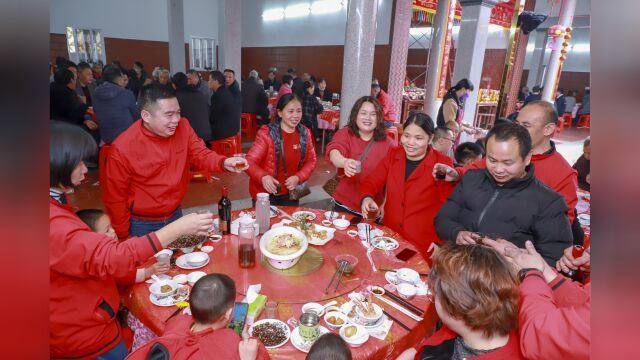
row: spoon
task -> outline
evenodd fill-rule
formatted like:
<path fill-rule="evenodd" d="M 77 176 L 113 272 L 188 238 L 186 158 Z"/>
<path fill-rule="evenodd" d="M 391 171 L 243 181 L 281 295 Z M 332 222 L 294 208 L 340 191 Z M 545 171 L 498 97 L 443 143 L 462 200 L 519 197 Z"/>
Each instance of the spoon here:
<path fill-rule="evenodd" d="M 321 312 L 325 310 L 327 308 L 333 305 L 337 304 L 337 301 L 335 300 L 333 300 L 331 301 L 323 306 L 322 307 L 322 308 Z"/>

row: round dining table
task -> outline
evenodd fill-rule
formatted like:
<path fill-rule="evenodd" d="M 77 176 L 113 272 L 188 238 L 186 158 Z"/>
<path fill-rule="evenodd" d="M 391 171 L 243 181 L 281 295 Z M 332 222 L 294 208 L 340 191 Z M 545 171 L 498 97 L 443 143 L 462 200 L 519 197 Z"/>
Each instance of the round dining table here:
<path fill-rule="evenodd" d="M 371 253 L 375 271 L 366 254 L 366 249 L 358 236 L 352 237 L 347 234 L 347 230 L 356 230 L 355 225 L 343 230 L 336 230 L 333 238 L 323 245 L 309 245 L 307 252 L 313 254 L 316 262 L 322 262 L 310 271 L 294 274 L 279 271 L 267 265 L 259 250 L 259 234 L 256 240 L 256 266 L 247 270 L 238 266 L 238 237 L 234 235 L 224 235 L 221 241 L 213 242 L 208 240 L 202 245 L 212 245 L 215 249 L 209 253 L 210 261 L 204 267 L 192 270 L 173 267 L 167 275 L 187 274 L 192 271 L 202 271 L 209 273 L 224 273 L 235 281 L 237 293 L 236 301 L 243 301 L 249 285 L 261 284 L 260 294 L 266 295 L 268 301 L 277 301 L 277 319 L 287 322 L 292 318 L 298 319 L 302 313 L 301 306 L 309 301 L 324 304 L 335 299 L 338 306 L 349 301 L 348 294 L 364 290 L 367 285 L 386 286 L 385 271 L 406 267 L 413 269 L 422 274 L 428 273 L 429 267 L 427 262 L 418 252 L 406 261 L 398 260 L 395 255 L 406 248 L 416 250 L 414 246 L 387 227 L 363 220 L 390 237 L 398 241 L 399 247 L 393 251 L 376 249 Z M 434 307 L 430 303 L 427 296 L 416 296 L 408 302 L 424 311 L 423 320 L 418 321 L 380 299 L 373 297 L 375 303 L 382 307 L 394 319 L 387 336 L 382 340 L 371 336 L 364 345 L 351 349 L 354 359 L 385 359 L 394 358 L 408 348 L 414 346 L 433 332 L 437 317 Z M 152 304 L 150 300 L 149 283 L 139 283 L 124 290 L 122 294 L 123 304 L 146 326 L 159 335 L 163 334 L 165 323 L 177 310 L 176 306 L 162 307 Z M 336 290 L 336 281 L 326 290 L 337 268 L 335 257 L 342 254 L 351 254 L 359 260 L 352 273 L 342 277 Z M 273 359 L 304 359 L 307 354 L 295 348 L 290 339 L 283 346 L 268 350 Z M 312 223 L 320 225 L 324 217 L 325 210 L 297 207 L 278 207 L 288 215 L 299 211 L 310 211 L 316 216 Z M 271 226 L 289 217 L 281 213 L 271 219 Z M 337 213 L 349 221 L 353 216 L 346 213 Z M 265 318 L 265 311 L 262 312 L 255 321 Z M 239 210 L 232 213 L 233 220 L 239 216 Z M 176 250 L 173 257 L 182 255 L 181 251 Z M 245 209 L 244 212 L 254 213 L 253 209 Z M 327 327 L 322 318 L 320 325 Z M 409 327 L 410 332 L 401 326 Z"/>

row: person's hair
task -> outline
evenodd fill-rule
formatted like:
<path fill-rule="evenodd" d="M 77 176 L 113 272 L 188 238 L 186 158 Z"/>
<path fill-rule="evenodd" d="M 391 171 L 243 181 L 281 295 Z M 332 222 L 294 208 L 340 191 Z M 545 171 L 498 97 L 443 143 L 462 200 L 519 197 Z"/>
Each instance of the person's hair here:
<path fill-rule="evenodd" d="M 176 87 L 176 89 L 181 89 L 188 86 L 188 80 L 187 75 L 181 72 L 178 72 L 171 77 L 171 81 Z"/>
<path fill-rule="evenodd" d="M 474 159 L 484 154 L 482 147 L 476 143 L 470 142 L 466 142 L 459 144 L 454 153 L 454 156 L 457 163 L 463 164 L 470 159 Z"/>
<path fill-rule="evenodd" d="M 228 276 L 224 274 L 214 273 L 200 278 L 194 285 L 191 292 L 189 302 L 192 315 L 196 322 L 202 324 L 210 324 L 219 320 L 228 310 L 234 306 L 236 294 L 236 287 L 234 281 Z"/>
<path fill-rule="evenodd" d="M 77 66 L 73 61 L 67 60 L 62 64 L 62 68 L 76 68 L 77 70 Z"/>
<path fill-rule="evenodd" d="M 157 78 L 159 78 L 160 72 L 161 74 L 162 68 L 160 67 L 155 67 L 152 71 L 152 77 Z"/>
<path fill-rule="evenodd" d="M 491 128 L 486 137 L 486 145 L 493 136 L 495 141 L 504 142 L 513 139 L 517 141 L 519 149 L 519 154 L 523 160 L 532 151 L 532 140 L 530 135 L 526 128 L 518 124 L 512 124 L 500 124 Z"/>
<path fill-rule="evenodd" d="M 144 66 L 140 61 L 136 61 L 135 60 L 134 65 L 140 68 L 141 69 L 145 68 L 144 67 Z"/>
<path fill-rule="evenodd" d="M 536 100 L 530 102 L 522 108 L 534 107 L 538 107 L 543 114 L 544 125 L 549 124 L 556 124 L 559 116 L 556 108 L 553 103 L 542 100 Z"/>
<path fill-rule="evenodd" d="M 357 117 L 360 110 L 364 103 L 368 102 L 372 104 L 376 112 L 376 126 L 373 132 L 373 141 L 379 141 L 384 140 L 387 136 L 385 131 L 384 122 L 384 114 L 382 106 L 376 98 L 368 95 L 359 98 L 354 104 L 351 109 L 348 122 L 346 126 L 348 127 L 349 131 L 352 135 L 360 137 L 359 130 L 357 123 Z"/>
<path fill-rule="evenodd" d="M 541 91 L 541 87 L 537 85 L 536 85 L 532 88 L 532 92 L 536 93 Z"/>
<path fill-rule="evenodd" d="M 218 82 L 219 84 L 224 85 L 225 82 L 223 73 L 217 70 L 210 72 L 210 80 L 214 80 Z"/>
<path fill-rule="evenodd" d="M 78 72 L 80 72 L 86 69 L 91 69 L 91 65 L 89 63 L 82 61 L 84 62 L 80 62 L 77 67 Z"/>
<path fill-rule="evenodd" d="M 590 146 L 590 137 L 587 137 L 584 141 L 583 146 L 585 147 Z"/>
<path fill-rule="evenodd" d="M 505 258 L 491 248 L 477 245 L 463 245 L 449 244 L 442 247 L 434 256 L 433 265 L 429 277 L 429 288 L 438 300 L 443 311 L 455 318 L 461 320 L 472 330 L 481 330 L 484 336 L 489 338 L 495 335 L 507 335 L 517 328 L 519 291 L 518 285 Z"/>
<path fill-rule="evenodd" d="M 414 124 L 421 128 L 430 136 L 434 135 L 435 129 L 434 123 L 429 115 L 421 112 L 414 111 L 409 114 L 407 119 L 403 125 L 403 129 L 406 129 L 409 125 Z"/>
<path fill-rule="evenodd" d="M 66 61 L 68 61 L 67 59 L 61 56 L 57 56 L 55 59 L 55 64 L 57 68 L 59 68 L 64 67 Z"/>
<path fill-rule="evenodd" d="M 304 81 L 303 86 L 304 89 L 307 90 L 310 88 L 314 87 L 314 85 L 309 81 Z"/>
<path fill-rule="evenodd" d="M 457 91 L 464 88 L 470 91 L 474 91 L 474 86 L 472 82 L 468 79 L 464 78 L 460 80 L 449 90 L 452 91 Z"/>
<path fill-rule="evenodd" d="M 441 139 L 442 138 L 446 138 L 450 135 L 448 134 L 453 132 L 453 131 L 447 127 L 441 126 L 439 126 L 435 128 L 434 132 L 434 136 L 432 141 L 435 142 Z"/>
<path fill-rule="evenodd" d="M 224 73 L 229 72 L 233 74 L 235 77 L 235 72 L 231 69 L 227 69 L 229 68 L 225 69 L 224 68 Z"/>
<path fill-rule="evenodd" d="M 277 104 L 276 109 L 281 111 L 285 108 L 287 104 L 294 100 L 296 100 L 301 104 L 302 104 L 302 100 L 301 99 L 297 94 L 293 93 L 289 93 L 282 96 L 279 100 Z M 279 123 L 283 120 L 282 119 L 278 114 L 276 110 L 275 118 L 275 122 Z"/>
<path fill-rule="evenodd" d="M 494 122 L 494 126 L 497 125 L 505 123 L 513 123 L 511 122 L 513 121 L 508 118 L 502 117 L 498 117 Z"/>
<path fill-rule="evenodd" d="M 189 69 L 187 72 L 187 74 L 194 75 L 199 75 L 198 71 L 194 69 Z"/>
<path fill-rule="evenodd" d="M 306 73 L 304 73 L 302 77 L 302 80 L 305 81 L 310 81 L 311 79 L 311 78 L 310 74 Z"/>
<path fill-rule="evenodd" d="M 112 60 L 112 64 L 117 66 L 121 68 L 121 69 L 123 68 L 120 61 L 118 60 Z"/>
<path fill-rule="evenodd" d="M 566 91 L 562 88 L 560 88 L 556 91 L 559 93 L 564 94 L 565 92 Z"/>
<path fill-rule="evenodd" d="M 371 86 L 372 89 L 376 88 L 380 88 L 382 87 L 378 84 L 380 83 L 372 83 Z"/>
<path fill-rule="evenodd" d="M 57 84 L 66 86 L 70 81 L 74 79 L 74 73 L 70 70 L 67 68 L 58 68 L 54 74 L 54 82 Z"/>
<path fill-rule="evenodd" d="M 252 78 L 257 78 L 259 74 L 258 73 L 255 69 L 249 72 L 249 77 Z"/>
<path fill-rule="evenodd" d="M 320 77 L 317 82 L 319 83 L 324 81 L 325 82 L 326 82 L 326 78 L 324 77 Z"/>
<path fill-rule="evenodd" d="M 161 84 L 156 84 L 152 83 L 142 87 L 139 94 L 138 101 L 138 106 L 141 110 L 145 110 L 150 111 L 152 106 L 154 106 L 159 100 L 166 99 L 176 98 L 175 91 L 168 86 Z"/>
<path fill-rule="evenodd" d="M 103 74 L 102 77 L 105 81 L 110 82 L 115 84 L 123 75 L 122 71 L 119 67 L 115 66 L 108 66 L 103 70 Z"/>
<path fill-rule="evenodd" d="M 585 87 L 585 95 L 590 94 L 590 87 Z"/>
<path fill-rule="evenodd" d="M 292 75 L 292 77 L 295 75 L 297 75 L 297 70 L 294 68 L 289 68 L 287 71 L 288 74 Z"/>
<path fill-rule="evenodd" d="M 309 350 L 306 360 L 351 360 L 352 356 L 351 352 L 346 342 L 337 334 L 329 332 L 319 337 L 313 344 Z"/>
<path fill-rule="evenodd" d="M 50 187 L 57 187 L 61 185 L 67 187 L 73 186 L 71 179 L 71 174 L 76 167 L 80 162 L 85 160 L 94 159 L 97 153 L 97 145 L 95 141 L 88 132 L 78 126 L 68 123 L 56 121 L 50 121 L 50 128 Z"/>
<path fill-rule="evenodd" d="M 292 81 L 293 81 L 293 77 L 289 74 L 284 74 L 282 78 L 282 82 L 283 84 L 286 83 L 288 84 L 289 83 Z"/>
<path fill-rule="evenodd" d="M 76 214 L 84 223 L 88 225 L 91 230 L 95 232 L 98 231 L 96 227 L 97 222 L 101 217 L 107 215 L 104 211 L 100 209 L 83 209 L 77 211 Z"/>

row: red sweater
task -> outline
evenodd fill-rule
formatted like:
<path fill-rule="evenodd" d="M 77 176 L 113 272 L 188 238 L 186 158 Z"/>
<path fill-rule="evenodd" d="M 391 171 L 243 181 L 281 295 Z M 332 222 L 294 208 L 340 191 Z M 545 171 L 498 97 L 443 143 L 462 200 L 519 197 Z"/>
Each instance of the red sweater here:
<path fill-rule="evenodd" d="M 381 105 L 383 109 L 384 116 L 384 120 L 395 122 L 398 122 L 398 119 L 393 101 L 389 95 L 381 89 L 379 94 L 378 94 L 377 98 Z"/>
<path fill-rule="evenodd" d="M 527 274 L 520 286 L 521 294 L 521 301 L 519 315 L 520 338 L 522 351 L 527 359 L 590 359 L 590 284 L 584 286 L 560 275 L 547 285 L 540 272 L 532 272 Z"/>
<path fill-rule="evenodd" d="M 568 215 L 570 224 L 573 222 L 575 216 L 574 212 L 578 201 L 577 196 L 577 173 L 569 164 L 560 153 L 555 150 L 555 146 L 552 142 L 552 150 L 543 154 L 537 154 L 532 156 L 531 162 L 535 167 L 535 176 L 546 185 L 563 196 L 569 208 Z M 486 168 L 486 159 L 482 159 L 461 168 L 455 168 L 462 177 L 467 170 L 472 169 Z"/>
<path fill-rule="evenodd" d="M 363 179 L 367 179 L 391 150 L 397 146 L 395 142 L 388 136 L 384 140 L 376 142 L 371 148 L 361 165 L 361 173 L 351 177 L 345 177 L 343 169 L 338 169 L 338 173 L 342 176 L 333 196 L 336 200 L 354 211 L 360 212 L 360 199 L 359 194 L 360 184 Z M 342 128 L 336 132 L 332 140 L 327 146 L 325 154 L 326 161 L 330 161 L 330 151 L 337 150 L 343 156 L 350 159 L 358 160 L 370 141 L 363 141 L 359 136 L 351 134 L 348 128 Z M 374 196 L 375 203 L 382 204 L 384 193 L 381 191 Z"/>
<path fill-rule="evenodd" d="M 517 333 L 514 331 L 509 336 L 508 342 L 502 347 L 498 349 L 473 358 L 473 359 L 490 360 L 515 359 L 525 359 L 521 353 L 519 347 L 519 341 Z M 425 346 L 435 347 L 442 344 L 446 341 L 459 337 L 459 335 L 445 325 L 443 327 L 424 341 L 422 345 L 418 350 L 414 359 L 416 360 L 420 360 L 422 352 Z"/>
<path fill-rule="evenodd" d="M 437 236 L 433 220 L 438 211 L 453 189 L 454 183 L 443 181 L 436 181 L 432 175 L 432 171 L 435 163 L 442 163 L 452 166 L 452 159 L 429 147 L 426 156 L 405 182 L 406 153 L 402 146 L 391 150 L 370 176 L 362 183 L 360 191 L 361 198 L 379 193 L 386 184 L 387 190 L 387 197 L 384 209 L 383 223 L 409 241 L 418 249 L 425 258 L 429 259 L 427 250 L 433 241 L 439 244 L 443 243 Z"/>
<path fill-rule="evenodd" d="M 238 345 L 242 339 L 231 329 L 221 329 L 217 330 L 209 329 L 196 333 L 192 333 L 190 328 L 194 322 L 192 317 L 188 315 L 180 314 L 173 318 L 167 323 L 164 334 L 160 337 L 148 343 L 129 355 L 126 360 L 146 360 L 150 349 L 154 344 L 159 343 L 168 349 L 171 359 L 179 360 L 188 359 L 192 360 L 219 359 L 227 359 L 231 360 L 240 359 L 238 351 Z M 263 344 L 259 343 L 260 346 L 258 352 L 257 360 L 262 360 L 271 359 Z"/>
<path fill-rule="evenodd" d="M 276 160 L 275 145 L 273 140 L 269 134 L 269 128 L 263 125 L 258 132 L 255 140 L 246 156 L 249 166 L 246 172 L 250 179 L 249 190 L 252 198 L 256 200 L 256 194 L 260 192 L 266 192 L 261 181 L 262 177 L 269 175 L 276 177 Z M 303 166 L 299 169 L 287 166 L 287 172 L 289 176 L 298 176 L 300 185 L 310 178 L 316 164 L 316 156 L 313 136 L 308 128 L 303 127 L 307 133 L 307 147 Z M 285 185 L 281 181 L 281 188 L 284 189 Z"/>
<path fill-rule="evenodd" d="M 50 354 L 52 358 L 94 358 L 114 347 L 121 339 L 119 326 L 115 316 L 120 304 L 120 300 L 115 278 L 125 279 L 135 275 L 137 267 L 162 248 L 155 234 L 132 238 L 125 242 L 120 242 L 103 235 L 92 232 L 86 224 L 75 215 L 72 208 L 50 199 L 50 228 L 49 251 L 50 281 L 50 303 L 49 308 Z"/>
<path fill-rule="evenodd" d="M 128 238 L 130 225 L 129 220 L 131 216 L 163 217 L 171 215 L 180 205 L 187 190 L 189 179 L 189 165 L 191 164 L 200 169 L 213 172 L 222 172 L 225 157 L 207 149 L 204 143 L 193 130 L 186 118 L 182 118 L 173 136 L 166 138 L 157 136 L 144 127 L 141 120 L 134 123 L 112 143 L 107 163 L 107 180 L 103 188 L 103 201 L 119 239 Z"/>

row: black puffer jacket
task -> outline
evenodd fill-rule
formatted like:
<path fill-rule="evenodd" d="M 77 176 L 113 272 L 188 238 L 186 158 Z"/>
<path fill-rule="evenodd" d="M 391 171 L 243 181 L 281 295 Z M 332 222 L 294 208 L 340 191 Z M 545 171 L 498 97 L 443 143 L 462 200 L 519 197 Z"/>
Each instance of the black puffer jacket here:
<path fill-rule="evenodd" d="M 564 249 L 572 245 L 572 234 L 567 214 L 568 208 L 562 195 L 552 190 L 534 177 L 534 166 L 530 164 L 525 177 L 513 180 L 499 187 L 486 169 L 469 170 L 451 194 L 434 219 L 437 234 L 441 239 L 454 242 L 459 232 L 463 230 L 477 232 L 499 237 L 510 241 L 520 248 L 525 248 L 525 240 L 531 240 L 537 250 L 548 263 L 553 265 L 562 255 Z"/>

